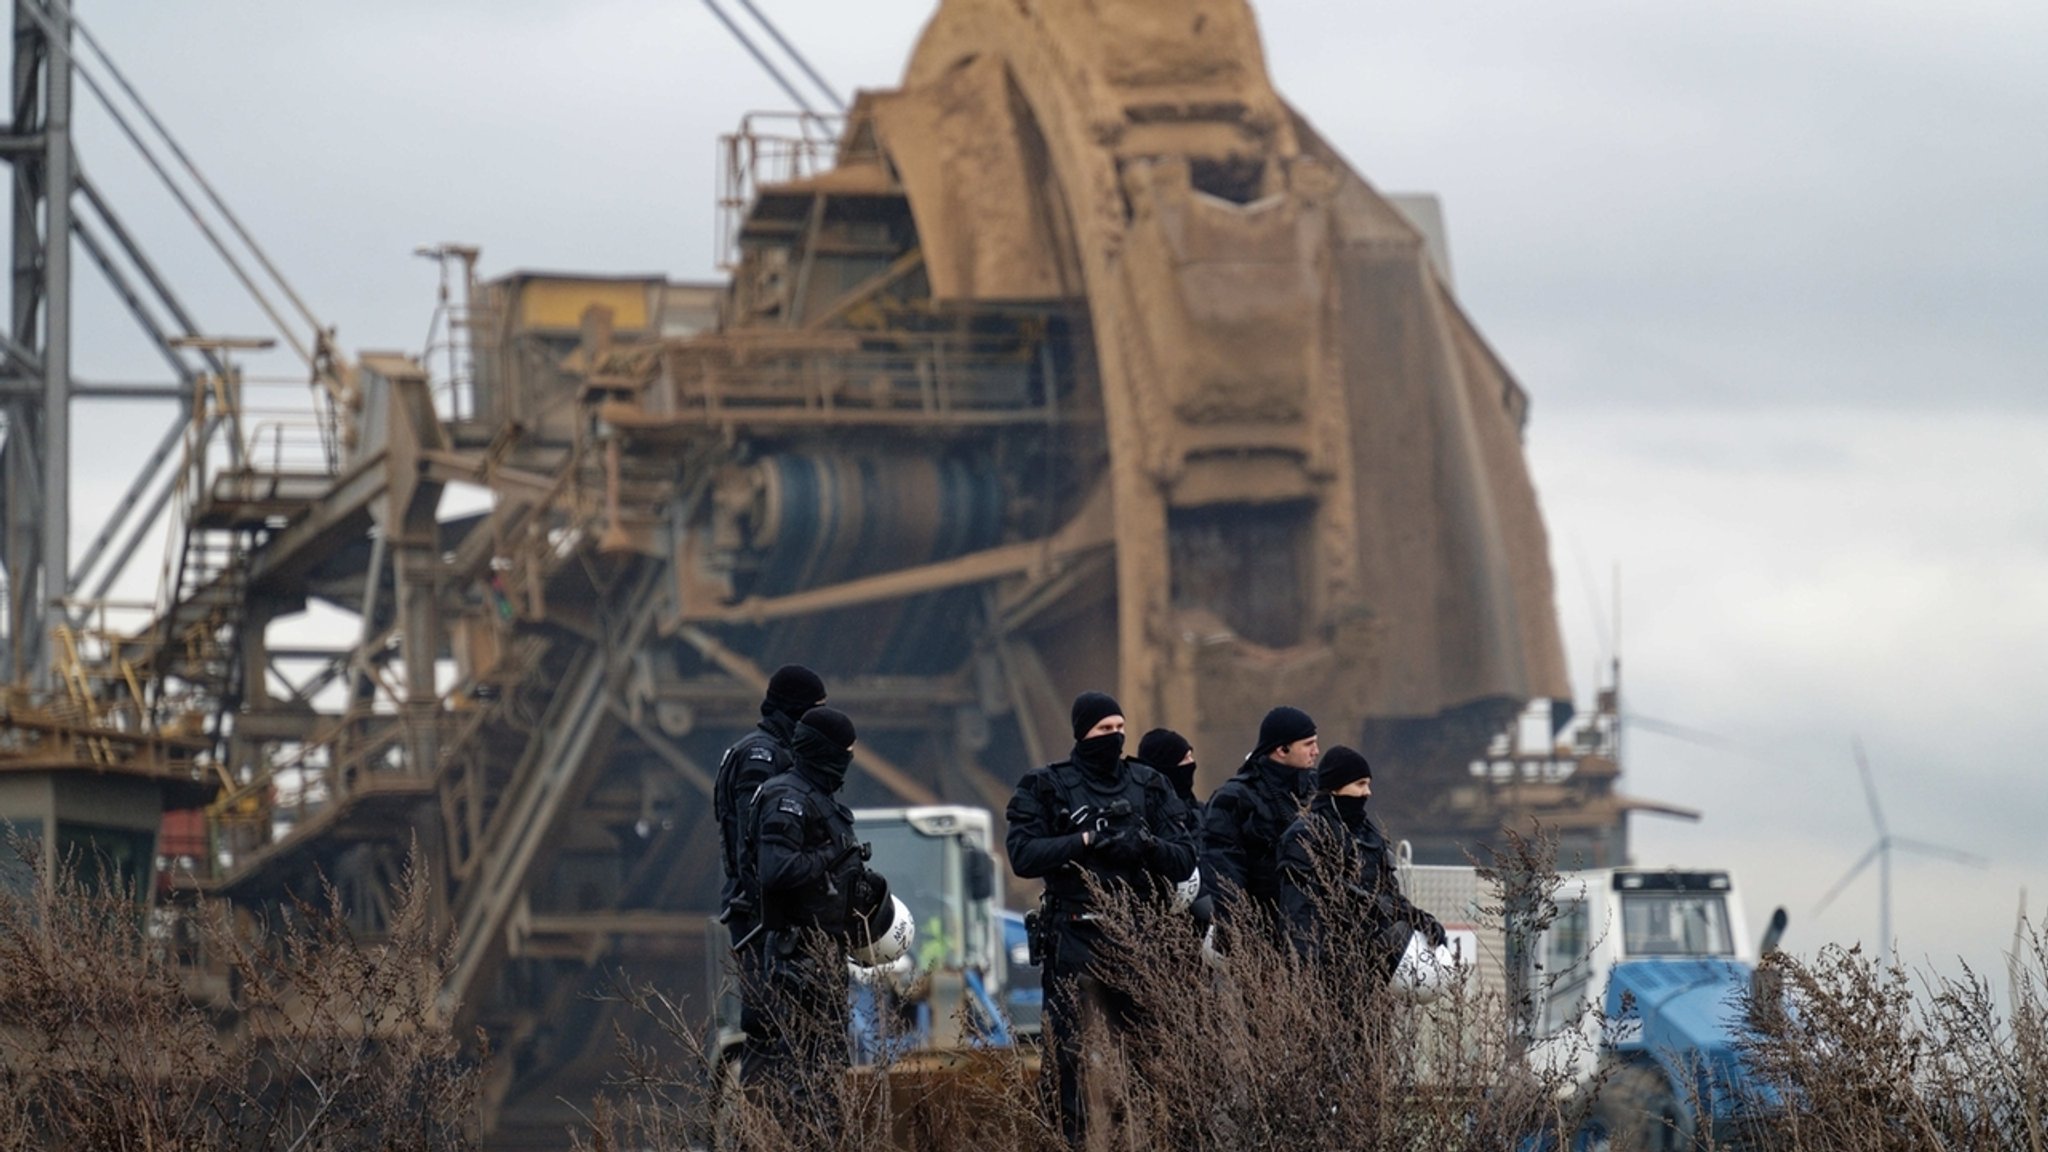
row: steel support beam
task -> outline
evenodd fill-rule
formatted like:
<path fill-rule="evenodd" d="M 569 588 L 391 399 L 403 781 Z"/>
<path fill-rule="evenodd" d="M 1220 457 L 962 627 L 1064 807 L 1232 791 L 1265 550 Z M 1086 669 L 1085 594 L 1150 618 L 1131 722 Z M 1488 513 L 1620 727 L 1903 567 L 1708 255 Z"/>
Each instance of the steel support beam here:
<path fill-rule="evenodd" d="M 14 5 L 10 145 L 4 151 L 12 166 L 9 343 L 13 359 L 32 361 L 38 385 L 41 381 L 40 320 L 43 290 L 41 212 L 47 142 L 43 135 L 42 68 L 45 42 L 40 27 L 20 3 Z M 41 539 L 39 509 L 40 468 L 36 459 L 41 433 L 39 391 L 7 401 L 7 440 L 0 466 L 0 484 L 4 484 L 5 533 L 0 542 L 0 562 L 6 569 L 7 601 L 5 614 L 6 644 L 0 655 L 6 679 L 18 680 L 35 662 L 39 630 L 35 611 Z"/>
<path fill-rule="evenodd" d="M 83 173 L 77 173 L 76 178 L 79 191 L 85 202 L 99 218 L 113 242 L 149 287 L 166 313 L 185 336 L 197 336 L 201 332 L 192 316 L 136 242 L 120 218 L 100 193 L 95 183 Z M 214 350 L 201 348 L 198 352 L 216 376 L 226 376 L 227 362 Z M 180 379 L 189 381 L 191 377 L 189 370 L 180 370 Z"/>
<path fill-rule="evenodd" d="M 131 521 L 128 534 L 90 591 L 89 599 L 98 599 L 105 596 L 177 490 L 179 470 L 173 467 L 165 473 L 146 509 Z M 182 439 L 183 424 L 172 425 L 144 470 L 145 475 L 152 474 L 161 466 L 161 462 Z M 110 519 L 106 531 L 110 531 L 115 524 L 128 519 L 129 497 L 138 491 L 132 487 Z M 100 545 L 98 540 L 80 569 L 88 572 L 97 561 Z M 211 437 L 219 423 L 217 417 L 202 434 Z"/>
<path fill-rule="evenodd" d="M 71 238 L 76 171 L 72 127 L 73 68 L 70 46 L 72 24 L 68 7 L 43 0 L 15 0 L 10 127 L 0 146 L 0 159 L 13 166 L 8 354 L 39 386 L 7 397 L 9 450 L 0 474 L 7 520 L 0 552 L 7 576 L 6 643 L 0 658 L 5 679 L 50 683 L 46 622 L 69 588 L 71 443 Z"/>
<path fill-rule="evenodd" d="M 562 686 L 513 778 L 517 789 L 495 816 L 471 883 L 461 895 L 454 954 L 440 994 L 443 1011 L 452 1011 L 466 1002 L 490 952 L 504 947 L 504 927 L 562 813 L 572 803 L 578 780 L 585 774 L 587 754 L 612 717 L 604 703 L 617 689 L 653 626 L 658 604 L 656 576 L 642 573 L 622 601 L 629 615 L 605 646 L 584 653 L 581 668 Z"/>
<path fill-rule="evenodd" d="M 135 400 L 184 402 L 190 398 L 190 389 L 179 385 L 134 382 L 128 383 L 86 383 L 73 378 L 70 396 L 75 400 L 92 400 L 115 401 Z M 40 361 L 22 364 L 32 378 L 0 378 L 0 400 L 17 400 L 41 401 L 44 390 L 40 376 Z M 4 345 L 0 343 L 0 355 L 13 355 Z"/>
<path fill-rule="evenodd" d="M 630 709 L 621 703 L 616 696 L 606 700 L 606 706 L 615 718 L 656 754 L 681 778 L 700 791 L 707 800 L 713 796 L 715 782 L 713 777 L 684 752 L 660 733 L 634 717 Z"/>
<path fill-rule="evenodd" d="M 6 645 L 0 652 L 0 670 L 10 682 L 21 679 L 33 665 L 41 641 L 38 614 L 34 611 L 39 543 L 40 470 L 37 451 L 40 428 L 39 412 L 33 401 L 21 400 L 7 405 L 7 439 L 0 453 L 0 506 L 4 506 L 5 526 L 4 539 L 0 539 L 0 560 L 6 568 L 7 598 L 5 615 Z"/>
<path fill-rule="evenodd" d="M 68 5 L 59 3 L 49 15 L 56 29 L 47 46 L 44 236 L 44 338 L 43 469 L 42 614 L 50 613 L 69 588 L 70 533 L 71 279 L 72 192 L 75 186 L 71 109 L 72 96 L 71 17 Z M 48 654 L 37 664 L 37 680 L 48 685 Z"/>
<path fill-rule="evenodd" d="M 165 462 L 183 440 L 184 420 L 173 420 L 133 478 L 82 557 L 74 572 L 72 585 L 67 591 L 74 594 L 80 589 L 133 511 L 141 501 Z M 109 586 L 133 550 L 125 550 L 111 567 L 103 588 Z M 152 504 L 152 514 L 147 518 L 154 520 L 154 510 L 161 510 L 163 501 Z M 166 478 L 167 485 L 173 483 L 175 478 Z M 93 594 L 95 599 L 105 592 L 99 591 Z"/>
<path fill-rule="evenodd" d="M 857 744 L 852 754 L 854 764 L 906 803 L 912 805 L 933 805 L 941 802 L 937 793 L 866 744 Z M 759 692 L 765 692 L 769 676 L 750 660 L 695 626 L 685 625 L 676 630 L 678 636 L 736 680 Z"/>
<path fill-rule="evenodd" d="M 184 383 L 183 395 L 189 397 L 193 374 L 134 288 L 125 275 L 113 261 L 109 252 L 85 220 L 80 219 L 74 222 L 75 234 L 88 255 L 101 270 L 124 305 L 180 381 Z"/>

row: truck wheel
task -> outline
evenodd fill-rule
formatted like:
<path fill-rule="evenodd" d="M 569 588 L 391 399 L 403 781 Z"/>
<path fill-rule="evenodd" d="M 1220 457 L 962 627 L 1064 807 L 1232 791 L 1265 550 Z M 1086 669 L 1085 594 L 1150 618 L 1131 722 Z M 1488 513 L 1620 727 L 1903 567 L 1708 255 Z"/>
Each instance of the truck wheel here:
<path fill-rule="evenodd" d="M 1611 1152 L 1674 1152 L 1687 1146 L 1679 1104 L 1665 1077 L 1655 1068 L 1633 1064 L 1618 1068 L 1602 1088 L 1595 1115 L 1597 1125 L 1605 1130 Z"/>

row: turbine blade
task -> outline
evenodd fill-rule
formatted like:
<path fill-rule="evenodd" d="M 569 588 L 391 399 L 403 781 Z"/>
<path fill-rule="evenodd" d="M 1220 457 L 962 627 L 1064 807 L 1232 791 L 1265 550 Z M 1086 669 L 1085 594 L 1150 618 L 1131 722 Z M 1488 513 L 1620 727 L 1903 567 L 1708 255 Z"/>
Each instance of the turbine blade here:
<path fill-rule="evenodd" d="M 1987 868 L 1990 862 L 1986 858 L 1960 850 L 1910 838 L 1894 836 L 1890 840 L 1896 846 L 1926 855 L 1945 859 L 1979 868 Z"/>
<path fill-rule="evenodd" d="M 1860 860 L 1847 871 L 1815 906 L 1814 913 L 1816 917 L 1858 876 L 1886 849 L 1886 841 L 1880 840 L 1877 844 L 1873 845 Z"/>
<path fill-rule="evenodd" d="M 2016 918 L 2012 949 L 2007 955 L 2010 1003 L 2019 1004 L 2024 966 L 2022 961 L 2027 925 L 2027 891 L 2022 885 L 2019 895 L 2019 906 Z"/>
<path fill-rule="evenodd" d="M 1888 830 L 1875 789 L 1873 776 L 1860 737 L 1852 739 L 1854 756 L 1861 778 L 1873 819 L 1881 838 L 1888 835 Z"/>
<path fill-rule="evenodd" d="M 1699 729 L 1631 711 L 1623 713 L 1623 722 L 1642 731 L 1712 750 L 1730 753 L 1763 763 L 1769 763 L 1756 751 L 1733 740 Z"/>

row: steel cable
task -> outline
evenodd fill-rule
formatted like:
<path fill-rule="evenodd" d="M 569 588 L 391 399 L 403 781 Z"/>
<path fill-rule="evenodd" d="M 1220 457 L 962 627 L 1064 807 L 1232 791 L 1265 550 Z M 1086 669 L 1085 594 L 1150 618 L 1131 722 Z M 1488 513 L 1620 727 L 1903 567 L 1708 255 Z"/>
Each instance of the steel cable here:
<path fill-rule="evenodd" d="M 310 351 L 288 324 L 157 156 L 101 86 L 90 69 L 74 57 L 72 70 L 83 80 L 122 133 L 163 183 L 280 334 L 310 369 L 314 362 Z M 55 45 L 63 35 L 48 15 L 28 0 L 17 0 L 17 5 L 41 26 L 47 38 Z"/>

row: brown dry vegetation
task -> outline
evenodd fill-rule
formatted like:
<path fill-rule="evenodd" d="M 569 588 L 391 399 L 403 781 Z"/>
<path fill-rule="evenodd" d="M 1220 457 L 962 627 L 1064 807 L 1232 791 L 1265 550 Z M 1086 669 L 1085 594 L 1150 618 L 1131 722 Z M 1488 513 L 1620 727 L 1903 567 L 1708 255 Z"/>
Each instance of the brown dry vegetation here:
<path fill-rule="evenodd" d="M 479 1076 L 433 1008 L 446 949 L 429 916 L 426 883 L 410 871 L 386 937 L 372 944 L 352 937 L 336 905 L 290 908 L 264 931 L 236 930 L 223 919 L 142 913 L 131 895 L 65 870 L 53 877 L 37 869 L 27 892 L 0 884 L 0 1152 L 52 1149 L 133 1149 L 154 1152 L 340 1152 L 344 1150 L 454 1150 L 475 1146 Z M 210 954 L 218 981 L 194 980 L 193 953 Z"/>
<path fill-rule="evenodd" d="M 638 1149 L 844 1150 L 848 1152 L 884 1152 L 896 1149 L 980 1149 L 1049 1152 L 1064 1145 L 1038 1105 L 1035 1055 L 1020 1049 L 983 1049 L 934 1061 L 908 1052 L 874 1068 L 748 1093 L 738 1090 L 735 1065 L 720 1063 L 706 1045 L 702 1019 L 648 987 L 629 984 L 617 994 L 654 1022 L 663 1042 L 659 1047 L 636 1043 L 621 1030 L 620 1049 L 626 1070 L 612 1096 L 596 1101 L 588 1131 L 578 1134 L 577 1149 L 598 1152 Z M 819 1042 L 817 1021 L 787 1021 L 797 1046 Z M 906 1048 L 901 1036 L 884 1036 L 883 1048 Z"/>
<path fill-rule="evenodd" d="M 1541 987 L 1491 993 L 1465 982 L 1425 1009 L 1395 1003 L 1377 977 L 1356 965 L 1313 965 L 1259 937 L 1239 939 L 1218 967 L 1205 963 L 1184 921 L 1153 908 L 1125 904 L 1112 916 L 1116 976 L 1136 993 L 1147 1020 L 1138 1030 L 1094 1048 L 1095 1148 L 1539 1151 L 1587 1144 L 1580 1127 L 1605 1106 L 1601 1084 L 1574 1093 L 1524 1065 L 1518 1021 Z M 2036 929 L 2022 939 L 2002 1006 L 1985 978 L 1920 978 L 1880 967 L 1858 951 L 1829 948 L 1808 962 L 1779 953 L 1764 965 L 1781 990 L 1746 1048 L 1762 1090 L 1733 1138 L 1743 1147 L 1805 1152 L 1930 1149 L 2048 1152 L 2048 940 Z M 599 1111 L 587 1141 L 593 1149 L 642 1148 L 1054 1149 L 1062 1145 L 1035 1092 L 1035 1062 L 1013 1052 L 976 1053 L 955 1094 L 936 1093 L 908 1062 L 820 1086 L 849 1120 L 836 1142 L 817 1121 L 823 1110 L 772 1100 L 745 1100 L 707 1087 L 705 1052 L 675 1005 L 639 1002 L 668 1021 L 676 1053 L 634 1052 L 635 1073 Z M 1551 913 L 1557 877 L 1542 843 L 1515 841 L 1496 874 L 1517 914 L 1539 924 Z M 1713 1139 L 1661 1132 L 1653 1147 L 1715 1149 Z M 1332 952 L 1356 955 L 1365 942 L 1340 936 Z"/>
<path fill-rule="evenodd" d="M 1306 964 L 1283 944 L 1242 933 L 1219 963 L 1205 961 L 1187 918 L 1146 903 L 1108 900 L 1106 975 L 1133 991 L 1144 1022 L 1121 1037 L 1094 1036 L 1090 1054 L 1093 1145 L 1118 1149 L 1516 1149 L 1534 1135 L 1573 1131 L 1590 1100 L 1560 1098 L 1562 1085 L 1526 1071 L 1507 997 L 1462 980 L 1426 1010 L 1394 1002 L 1381 976 L 1357 964 Z M 915 1056 L 804 1091 L 834 1104 L 807 1108 L 778 1095 L 756 1100 L 708 1087 L 704 1048 L 676 1006 L 641 994 L 635 1001 L 662 1021 L 674 1044 L 669 1054 L 629 1048 L 633 1073 L 594 1117 L 591 1148 L 901 1149 L 984 1148 L 1032 1152 L 1064 1146 L 1041 1105 L 1035 1059 L 1027 1053 L 991 1051 L 967 1055 L 950 1074 L 934 1078 Z M 1330 951 L 1349 956 L 1364 951 L 1363 929 L 1339 929 Z M 819 1118 L 836 1110 L 848 1118 L 836 1142 Z"/>
<path fill-rule="evenodd" d="M 350 936 L 333 906 L 292 908 L 262 934 L 199 918 L 140 920 L 133 901 L 66 877 L 40 877 L 27 895 L 0 889 L 0 1152 L 46 1149 L 248 1150 L 459 1149 L 477 1145 L 479 1078 L 433 1004 L 444 954 L 418 877 L 410 879 L 387 936 L 370 943 Z M 1135 990 L 1146 1021 L 1132 1033 L 1093 1047 L 1094 1141 L 1099 1148 L 1525 1150 L 1557 1147 L 1600 1102 L 1525 1070 L 1518 1043 L 1516 998 L 1461 984 L 1425 1010 L 1393 1002 L 1377 978 L 1356 964 L 1311 965 L 1257 936 L 1239 938 L 1219 966 L 1205 963 L 1184 921 L 1153 908 L 1127 904 L 1111 920 L 1115 976 Z M 2031 928 L 2020 939 L 2003 998 L 1986 977 L 1923 978 L 1835 947 L 1806 962 L 1779 954 L 1764 965 L 1782 992 L 1760 1011 L 1747 1055 L 1764 1085 L 1741 1135 L 1747 1146 L 1805 1152 L 1873 1149 L 2048 1150 L 2048 933 Z M 1004 1049 L 963 1054 L 941 1069 L 915 1054 L 798 1092 L 748 1100 L 719 1081 L 694 1010 L 632 987 L 622 993 L 663 1027 L 663 1047 L 624 1046 L 626 1074 L 591 1110 L 579 1143 L 591 1149 L 1058 1149 L 1058 1129 L 1043 1115 L 1033 1055 Z M 1547 889 L 1542 854 L 1525 846 L 1507 880 L 1526 914 L 1541 915 Z M 206 950 L 229 977 L 220 996 L 194 996 L 189 953 Z M 1338 939 L 1335 954 L 1354 955 L 1363 942 Z"/>
<path fill-rule="evenodd" d="M 1959 977 L 1919 977 L 1897 965 L 1885 966 L 1856 948 L 1826 947 L 1810 962 L 1779 955 L 1765 959 L 1765 974 L 1783 986 L 1783 1010 L 1752 1011 L 1758 1029 L 1746 1050 L 1769 1095 L 1755 1103 L 1751 1138 L 1761 1147 L 1797 1151 L 1950 1149 L 2048 1152 L 2048 930 L 2022 927 L 2005 977 L 2007 1001 L 2001 1005 L 1991 978 L 1966 970 Z"/>

